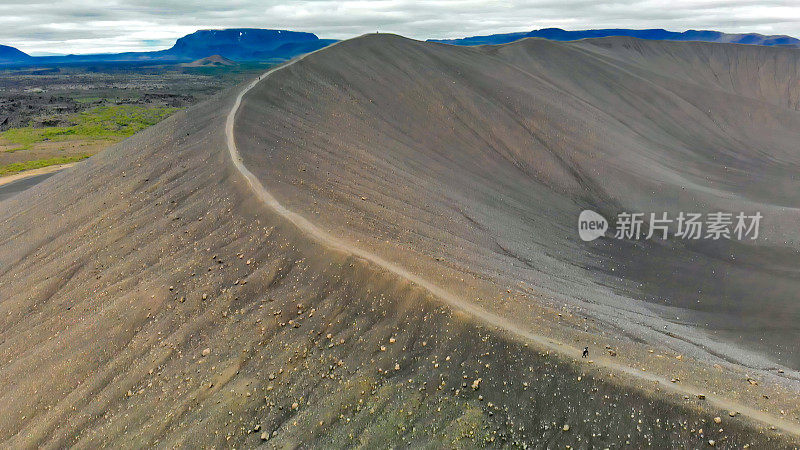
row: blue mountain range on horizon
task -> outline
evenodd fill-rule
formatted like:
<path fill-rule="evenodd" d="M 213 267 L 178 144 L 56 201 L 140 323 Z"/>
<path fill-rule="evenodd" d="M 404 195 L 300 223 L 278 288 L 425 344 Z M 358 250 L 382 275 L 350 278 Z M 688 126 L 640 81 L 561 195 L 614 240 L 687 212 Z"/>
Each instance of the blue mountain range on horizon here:
<path fill-rule="evenodd" d="M 468 37 L 457 39 L 428 39 L 428 41 L 458 45 L 490 45 L 503 44 L 526 38 L 533 37 L 559 41 L 571 41 L 590 38 L 600 38 L 616 36 L 622 36 L 648 40 L 693 41 L 787 47 L 792 48 L 800 48 L 800 39 L 784 35 L 765 35 L 754 33 L 734 34 L 708 30 L 689 30 L 682 32 L 677 32 L 660 29 L 645 29 L 641 30 L 629 29 L 605 29 L 569 31 L 558 28 L 546 28 L 527 32 L 521 32 Z"/>
<path fill-rule="evenodd" d="M 327 46 L 336 41 L 329 39 L 321 39 L 312 33 L 281 30 L 244 28 L 216 30 L 200 30 L 180 38 L 176 42 L 171 48 L 163 50 L 136 52 L 47 56 L 30 56 L 13 47 L 0 46 L 0 64 L 44 64 L 106 62 L 180 62 L 191 61 L 214 55 L 218 55 L 234 61 L 258 61 L 283 60 Z"/>
<path fill-rule="evenodd" d="M 235 61 L 255 61 L 288 60 L 295 56 L 322 48 L 337 41 L 332 39 L 321 39 L 312 33 L 283 30 L 244 28 L 215 30 L 200 30 L 180 38 L 171 48 L 164 50 L 120 53 L 42 56 L 31 56 L 11 46 L 0 45 L 0 65 L 58 64 L 67 63 L 115 62 L 185 62 L 216 55 Z M 467 37 L 458 39 L 428 39 L 428 41 L 458 45 L 474 45 L 503 44 L 530 37 L 535 37 L 558 41 L 568 41 L 616 36 L 624 36 L 648 40 L 695 41 L 800 48 L 800 39 L 782 35 L 764 35 L 755 33 L 735 34 L 704 30 L 691 30 L 677 32 L 660 29 L 606 29 L 569 31 L 558 28 L 547 28 L 526 32 L 520 32 Z"/>

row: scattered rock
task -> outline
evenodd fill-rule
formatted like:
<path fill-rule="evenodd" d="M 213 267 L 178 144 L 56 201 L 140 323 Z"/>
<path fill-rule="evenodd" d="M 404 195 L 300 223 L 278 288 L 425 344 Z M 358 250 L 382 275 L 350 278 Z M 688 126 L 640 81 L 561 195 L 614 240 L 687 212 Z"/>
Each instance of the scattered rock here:
<path fill-rule="evenodd" d="M 477 378 L 477 379 L 473 381 L 472 386 L 473 390 L 477 390 L 479 389 L 482 378 Z"/>
<path fill-rule="evenodd" d="M 713 446 L 712 447 L 716 445 L 716 444 L 715 440 L 711 439 L 708 442 L 709 446 Z"/>
<path fill-rule="evenodd" d="M 263 432 L 260 437 L 261 440 L 264 441 L 265 441 L 269 439 L 269 436 L 267 432 Z"/>
<path fill-rule="evenodd" d="M 570 428 L 569 425 L 565 424 L 562 428 L 563 431 L 565 432 L 569 431 Z"/>
<path fill-rule="evenodd" d="M 721 417 L 717 416 L 718 417 L 714 417 L 714 419 L 713 419 L 716 424 L 720 424 L 722 421 Z"/>
<path fill-rule="evenodd" d="M 207 356 L 211 353 L 211 349 L 209 348 L 205 348 L 202 352 L 202 356 Z"/>

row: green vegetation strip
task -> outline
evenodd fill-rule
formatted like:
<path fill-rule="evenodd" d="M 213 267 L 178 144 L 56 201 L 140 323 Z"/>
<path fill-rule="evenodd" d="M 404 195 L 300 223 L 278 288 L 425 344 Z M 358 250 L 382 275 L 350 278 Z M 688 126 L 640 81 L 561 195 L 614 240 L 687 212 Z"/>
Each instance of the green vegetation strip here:
<path fill-rule="evenodd" d="M 28 149 L 34 144 L 46 141 L 60 141 L 82 139 L 108 139 L 128 137 L 145 128 L 157 123 L 175 112 L 178 108 L 162 106 L 154 107 L 147 107 L 135 105 L 115 105 L 96 107 L 69 117 L 75 125 L 68 126 L 35 128 L 31 126 L 19 128 L 12 128 L 0 134 L 4 140 L 20 146 L 11 151 Z"/>
<path fill-rule="evenodd" d="M 70 163 L 82 160 L 87 158 L 92 155 L 86 154 L 81 155 L 67 156 L 35 160 L 18 163 L 14 163 L 0 166 L 0 176 L 4 176 L 14 174 L 25 171 L 50 166 Z"/>

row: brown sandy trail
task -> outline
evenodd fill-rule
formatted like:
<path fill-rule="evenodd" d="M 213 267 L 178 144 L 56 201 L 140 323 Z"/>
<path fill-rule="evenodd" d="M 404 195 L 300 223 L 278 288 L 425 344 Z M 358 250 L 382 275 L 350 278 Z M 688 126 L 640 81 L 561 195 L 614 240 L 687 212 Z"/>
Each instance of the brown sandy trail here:
<path fill-rule="evenodd" d="M 800 360 L 794 351 L 800 318 L 797 235 L 798 203 L 800 109 L 793 106 L 800 93 L 800 52 L 738 46 L 643 42 L 618 39 L 563 43 L 533 39 L 502 46 L 469 48 L 419 42 L 392 35 L 371 35 L 345 42 L 269 76 L 270 82 L 256 85 L 242 101 L 235 125 L 239 155 L 264 186 L 284 205 L 330 233 L 392 261 L 493 312 L 538 327 L 535 309 L 542 305 L 590 317 L 627 336 L 704 361 L 739 367 L 777 381 L 800 380 Z M 612 218 L 621 211 L 661 212 L 760 211 L 765 218 L 758 242 L 602 239 L 584 244 L 573 231 L 580 211 L 589 208 Z M 478 292 L 484 279 L 512 295 L 497 295 L 497 289 Z"/>
<path fill-rule="evenodd" d="M 56 172 L 72 167 L 78 163 L 69 163 L 67 164 L 55 165 L 26 171 L 4 177 L 0 177 L 0 186 L 19 180 L 34 176 Z"/>
<path fill-rule="evenodd" d="M 509 320 L 456 296 L 432 282 L 408 270 L 369 251 L 357 247 L 334 236 L 317 226 L 305 217 L 284 207 L 263 185 L 255 175 L 245 166 L 237 148 L 234 133 L 234 124 L 237 112 L 245 95 L 259 83 L 274 73 L 292 65 L 308 56 L 332 48 L 329 47 L 304 55 L 286 64 L 267 71 L 239 92 L 226 120 L 226 136 L 229 153 L 234 165 L 244 177 L 258 198 L 271 209 L 288 220 L 309 237 L 332 249 L 356 256 L 417 285 L 456 309 L 460 310 L 491 326 L 497 327 L 540 346 L 558 353 L 569 359 L 580 359 L 581 350 L 573 346 L 531 332 Z M 800 436 L 800 425 L 785 420 L 718 395 L 705 394 L 708 404 L 716 408 L 735 411 L 755 421 L 769 425 L 796 436 Z M 644 381 L 657 383 L 666 390 L 677 394 L 693 396 L 704 391 L 691 385 L 671 383 L 667 378 L 617 363 L 605 357 L 593 357 L 594 364 Z"/>

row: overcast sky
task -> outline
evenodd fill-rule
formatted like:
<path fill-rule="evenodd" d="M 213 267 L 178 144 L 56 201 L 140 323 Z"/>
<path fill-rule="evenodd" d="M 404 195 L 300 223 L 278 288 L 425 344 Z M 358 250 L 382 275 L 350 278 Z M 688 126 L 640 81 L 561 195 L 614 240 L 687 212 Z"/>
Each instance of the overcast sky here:
<path fill-rule="evenodd" d="M 663 28 L 675 31 L 690 29 L 711 29 L 729 32 L 751 32 L 800 36 L 800 0 L 532 0 L 528 1 L 426 0 L 339 1 L 319 0 L 272 1 L 268 0 L 60 0 L 2 0 L 0 7 L 0 44 L 11 45 L 31 54 L 113 52 L 169 48 L 177 38 L 198 29 L 247 27 L 284 29 L 315 32 L 320 37 L 342 39 L 370 32 L 391 32 L 418 39 L 458 37 L 556 27 L 573 30 L 592 28 Z"/>

